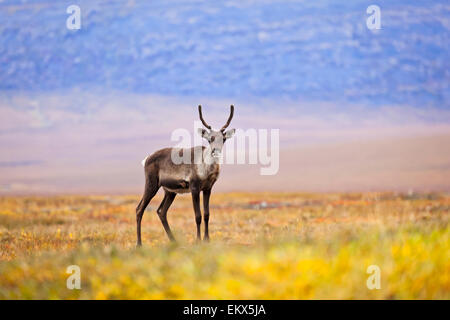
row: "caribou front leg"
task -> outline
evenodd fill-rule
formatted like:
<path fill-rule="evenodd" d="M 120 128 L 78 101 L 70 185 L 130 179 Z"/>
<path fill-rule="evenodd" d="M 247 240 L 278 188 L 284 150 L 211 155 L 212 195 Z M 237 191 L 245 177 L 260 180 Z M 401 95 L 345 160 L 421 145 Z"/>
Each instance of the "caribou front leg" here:
<path fill-rule="evenodd" d="M 200 205 L 200 191 L 195 187 L 191 189 L 193 204 L 197 229 L 197 241 L 201 241 L 201 236 L 200 231 L 201 221 L 202 219 Z"/>
<path fill-rule="evenodd" d="M 209 241 L 209 229 L 208 231 L 209 217 L 210 213 L 209 212 L 209 201 L 211 193 L 211 190 L 204 190 L 203 193 L 203 204 L 204 206 L 203 215 L 205 226 L 204 237 L 204 241 Z"/>

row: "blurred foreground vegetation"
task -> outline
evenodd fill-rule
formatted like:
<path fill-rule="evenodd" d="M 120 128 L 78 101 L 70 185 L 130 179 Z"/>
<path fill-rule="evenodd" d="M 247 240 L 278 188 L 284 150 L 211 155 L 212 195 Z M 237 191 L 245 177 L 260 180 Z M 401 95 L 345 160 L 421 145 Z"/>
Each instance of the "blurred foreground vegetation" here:
<path fill-rule="evenodd" d="M 190 196 L 177 197 L 169 212 L 169 222 L 178 240 L 177 245 L 169 243 L 155 211 L 162 197 L 153 200 L 143 219 L 143 248 L 135 249 L 135 220 L 134 209 L 140 197 L 133 196 L 0 197 L 0 299 L 318 299 L 450 299 L 450 232 L 448 224 L 450 196 L 441 194 L 406 195 L 386 193 L 342 194 L 270 193 L 229 193 L 213 195 L 211 200 L 210 243 L 195 243 L 195 223 Z M 66 288 L 67 268 L 71 265 L 78 265 L 81 270 L 81 290 L 70 290 Z M 381 289 L 369 290 L 366 285 L 369 265 L 378 265 L 381 271 Z"/>

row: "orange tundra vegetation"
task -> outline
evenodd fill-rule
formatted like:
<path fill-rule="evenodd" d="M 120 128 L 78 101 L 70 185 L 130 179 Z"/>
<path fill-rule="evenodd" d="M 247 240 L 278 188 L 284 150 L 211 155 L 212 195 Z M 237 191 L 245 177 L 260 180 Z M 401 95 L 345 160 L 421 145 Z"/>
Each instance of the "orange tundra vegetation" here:
<path fill-rule="evenodd" d="M 210 227 L 211 243 L 196 244 L 194 216 L 190 197 L 179 197 L 169 211 L 168 218 L 179 243 L 170 245 L 155 211 L 161 196 L 153 200 L 143 218 L 142 234 L 144 246 L 136 250 L 135 208 L 140 196 L 94 196 L 0 197 L 0 299 L 310 299 L 314 298 L 373 299 L 450 299 L 450 235 L 448 223 L 450 204 L 450 196 L 445 194 L 342 193 L 224 193 L 212 195 Z M 79 265 L 81 272 L 81 289 L 68 290 L 66 268 L 71 265 Z M 365 283 L 370 275 L 366 272 L 369 265 L 377 265 L 380 269 L 380 289 L 369 290 Z"/>

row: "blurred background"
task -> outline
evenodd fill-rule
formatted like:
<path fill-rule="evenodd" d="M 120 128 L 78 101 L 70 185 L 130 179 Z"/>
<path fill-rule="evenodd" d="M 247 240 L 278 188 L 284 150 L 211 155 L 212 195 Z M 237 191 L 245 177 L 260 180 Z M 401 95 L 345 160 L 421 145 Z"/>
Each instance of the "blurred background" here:
<path fill-rule="evenodd" d="M 232 0 L 228 1 L 0 1 L 0 194 L 101 193 L 141 193 L 144 180 L 141 159 L 160 148 L 174 145 L 170 135 L 177 127 L 193 131 L 194 120 L 198 120 L 196 105 L 203 104 L 206 121 L 218 128 L 227 120 L 230 103 L 236 106 L 232 128 L 280 129 L 280 170 L 275 176 L 259 176 L 260 165 L 225 165 L 215 189 L 226 191 L 389 191 L 448 191 L 450 187 L 450 6 L 447 1 L 273 1 Z M 66 28 L 67 7 L 74 4 L 81 8 L 81 30 L 70 30 Z M 373 4 L 381 7 L 381 30 L 369 30 L 366 25 L 368 6 Z"/>

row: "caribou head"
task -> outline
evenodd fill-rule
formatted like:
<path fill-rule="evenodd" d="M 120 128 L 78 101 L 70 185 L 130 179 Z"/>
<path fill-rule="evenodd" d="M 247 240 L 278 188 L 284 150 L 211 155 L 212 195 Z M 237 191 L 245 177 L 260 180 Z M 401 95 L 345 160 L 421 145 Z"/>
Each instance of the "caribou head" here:
<path fill-rule="evenodd" d="M 199 128 L 198 131 L 201 136 L 208 141 L 211 154 L 212 158 L 220 158 L 223 146 L 226 140 L 232 137 L 235 133 L 235 129 L 231 129 L 226 131 L 225 130 L 229 125 L 233 117 L 234 113 L 234 107 L 232 104 L 230 107 L 230 114 L 228 119 L 225 125 L 219 130 L 213 130 L 211 126 L 207 124 L 203 117 L 202 112 L 202 108 L 199 104 L 198 108 L 200 120 L 207 129 L 207 130 L 203 128 Z"/>

